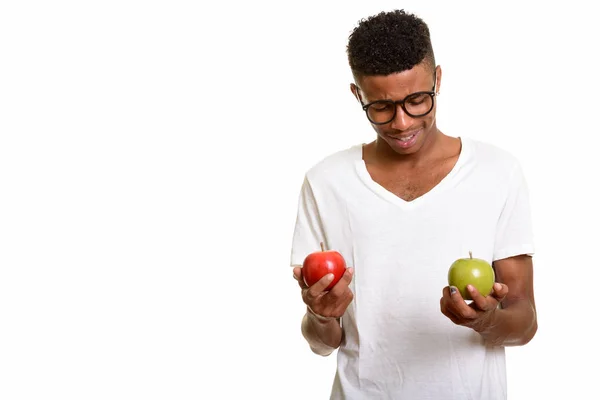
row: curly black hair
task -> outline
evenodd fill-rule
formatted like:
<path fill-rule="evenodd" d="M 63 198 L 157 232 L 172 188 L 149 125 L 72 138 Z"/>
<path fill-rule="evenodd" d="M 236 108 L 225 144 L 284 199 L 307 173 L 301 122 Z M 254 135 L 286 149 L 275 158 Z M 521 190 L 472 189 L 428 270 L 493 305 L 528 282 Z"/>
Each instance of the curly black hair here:
<path fill-rule="evenodd" d="M 350 34 L 347 47 L 347 53 L 350 67 L 354 76 L 358 77 L 374 75 L 387 75 L 408 70 L 423 62 L 433 71 L 435 67 L 435 60 L 431 42 L 429 29 L 426 23 L 420 18 L 403 10 L 395 10 L 388 12 L 382 12 L 365 19 L 360 20 L 358 25 Z"/>

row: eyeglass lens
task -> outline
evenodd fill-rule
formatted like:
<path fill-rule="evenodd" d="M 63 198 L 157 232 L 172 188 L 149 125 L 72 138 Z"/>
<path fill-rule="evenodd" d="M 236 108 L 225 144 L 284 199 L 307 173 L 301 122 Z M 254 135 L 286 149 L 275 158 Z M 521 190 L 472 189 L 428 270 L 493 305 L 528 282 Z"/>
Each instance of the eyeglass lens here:
<path fill-rule="evenodd" d="M 410 116 L 416 117 L 425 115 L 432 109 L 433 103 L 433 98 L 430 94 L 422 93 L 415 93 L 404 100 L 403 110 Z M 367 109 L 367 115 L 370 120 L 375 123 L 386 123 L 391 121 L 395 116 L 397 104 L 390 100 L 383 100 L 372 103 Z"/>

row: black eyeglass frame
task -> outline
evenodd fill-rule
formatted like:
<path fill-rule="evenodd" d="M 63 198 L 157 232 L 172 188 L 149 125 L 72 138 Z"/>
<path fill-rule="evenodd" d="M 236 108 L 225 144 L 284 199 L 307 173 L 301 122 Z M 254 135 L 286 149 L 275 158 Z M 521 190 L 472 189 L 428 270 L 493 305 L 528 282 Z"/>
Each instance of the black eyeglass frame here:
<path fill-rule="evenodd" d="M 378 125 L 382 125 L 387 124 L 394 120 L 396 116 L 397 112 L 397 105 L 399 105 L 406 114 L 413 118 L 417 118 L 425 116 L 430 113 L 433 109 L 435 105 L 435 100 L 436 92 L 435 94 L 436 80 L 436 74 L 434 74 L 434 83 L 433 87 L 431 91 L 425 91 L 415 92 L 408 95 L 403 99 L 394 101 L 389 99 L 379 100 L 374 101 L 363 105 L 362 99 L 360 99 L 363 111 L 365 111 L 367 118 L 372 124 Z M 405 106 L 405 102 L 411 98 L 419 96 L 424 94 L 428 94 L 431 98 L 431 105 L 430 109 L 426 112 L 421 114 L 413 114 L 407 111 Z M 384 122 L 375 122 L 370 119 L 367 110 L 370 106 L 376 104 L 388 104 L 393 105 L 393 113 L 391 117 L 388 121 Z"/>

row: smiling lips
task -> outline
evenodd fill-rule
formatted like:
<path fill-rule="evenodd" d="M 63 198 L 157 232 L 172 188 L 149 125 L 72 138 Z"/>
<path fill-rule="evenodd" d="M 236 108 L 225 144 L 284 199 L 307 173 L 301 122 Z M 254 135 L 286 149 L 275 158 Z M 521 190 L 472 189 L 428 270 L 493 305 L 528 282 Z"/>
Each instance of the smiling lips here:
<path fill-rule="evenodd" d="M 411 146 L 416 142 L 416 138 L 417 138 L 421 131 L 422 130 L 419 130 L 409 135 L 399 136 L 388 136 L 391 138 L 395 140 L 401 147 L 406 148 L 410 147 Z"/>
<path fill-rule="evenodd" d="M 399 137 L 394 139 L 397 139 L 401 141 L 406 142 L 407 142 L 415 136 L 417 134 L 412 134 L 412 135 L 405 137 Z"/>

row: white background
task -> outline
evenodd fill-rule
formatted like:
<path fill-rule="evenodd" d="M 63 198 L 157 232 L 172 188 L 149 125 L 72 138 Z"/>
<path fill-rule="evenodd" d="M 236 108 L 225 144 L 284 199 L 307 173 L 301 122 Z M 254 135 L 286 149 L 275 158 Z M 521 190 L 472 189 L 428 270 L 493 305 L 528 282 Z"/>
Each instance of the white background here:
<path fill-rule="evenodd" d="M 580 2 L 502 2 L 495 6 L 482 2 L 367 1 L 353 2 L 223 2 L 199 6 L 201 2 L 165 1 L 42 2 L 8 1 L 0 4 L 0 397 L 4 399 L 326 399 L 335 371 L 335 357 L 322 358 L 312 354 L 299 333 L 303 305 L 288 262 L 298 192 L 305 170 L 329 153 L 375 137 L 349 90 L 350 78 L 345 52 L 347 36 L 360 18 L 400 6 L 427 20 L 443 76 L 438 106 L 438 125 L 446 134 L 467 136 L 501 145 L 521 158 L 530 186 L 536 237 L 535 280 L 540 332 L 528 346 L 508 349 L 509 399 L 588 398 L 595 392 L 600 348 L 594 326 L 598 313 L 598 196 L 597 43 L 600 31 L 590 7 Z"/>

